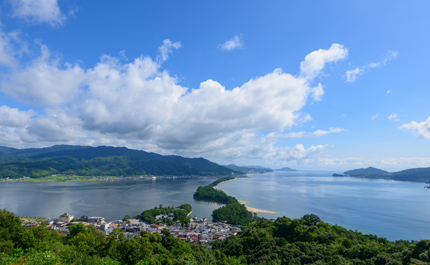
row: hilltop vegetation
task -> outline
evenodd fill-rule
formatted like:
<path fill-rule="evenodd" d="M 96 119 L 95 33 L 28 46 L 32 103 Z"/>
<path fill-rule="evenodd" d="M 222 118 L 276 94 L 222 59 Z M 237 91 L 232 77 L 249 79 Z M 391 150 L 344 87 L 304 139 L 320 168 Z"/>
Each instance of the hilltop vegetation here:
<path fill-rule="evenodd" d="M 170 225 L 174 224 L 174 221 L 179 221 L 186 226 L 189 222 L 188 214 L 191 213 L 191 209 L 192 209 L 190 204 L 183 204 L 178 207 L 169 206 L 164 208 L 161 204 L 158 208 L 154 206 L 154 209 L 145 210 L 140 214 L 134 217 L 142 220 L 148 223 L 152 224 L 157 222 L 155 217 L 158 215 L 164 215 L 173 214 L 173 219 L 162 219 L 161 222 Z"/>
<path fill-rule="evenodd" d="M 42 226 L 28 228 L 22 226 L 18 217 L 5 210 L 0 210 L 0 264 L 143 264 L 334 264 L 388 264 L 428 264 L 430 260 L 430 240 L 422 240 L 418 242 L 401 241 L 391 242 L 383 238 L 351 231 L 339 226 L 327 224 L 314 215 L 306 215 L 300 219 L 278 218 L 275 222 L 263 220 L 251 225 L 247 230 L 224 240 L 215 242 L 211 249 L 174 238 L 166 228 L 160 233 L 151 234 L 144 232 L 133 238 L 127 238 L 117 229 L 109 237 L 91 226 L 86 227 L 80 224 L 71 226 L 69 235 L 63 236 Z"/>
<path fill-rule="evenodd" d="M 404 170 L 397 172 L 392 172 L 392 173 L 379 169 L 371 167 L 363 168 L 359 169 L 351 170 L 344 172 L 345 175 L 355 177 L 379 179 L 388 179 L 402 181 L 427 182 L 430 178 L 430 168 L 416 168 Z M 335 176 L 342 176 L 337 174 L 332 175 Z"/>
<path fill-rule="evenodd" d="M 128 149 L 124 147 L 110 147 L 102 146 L 98 147 L 78 146 L 63 146 L 35 149 L 17 149 L 4 147 L 0 147 L 0 178 L 20 178 L 24 176 L 35 178 L 49 176 L 53 174 L 59 174 L 85 176 L 124 176 L 153 175 L 157 176 L 164 175 L 173 175 L 180 176 L 195 175 L 205 176 L 212 175 L 229 175 L 232 173 L 240 173 L 209 161 L 203 158 L 186 158 L 179 156 L 164 156 L 157 154 L 136 150 Z"/>

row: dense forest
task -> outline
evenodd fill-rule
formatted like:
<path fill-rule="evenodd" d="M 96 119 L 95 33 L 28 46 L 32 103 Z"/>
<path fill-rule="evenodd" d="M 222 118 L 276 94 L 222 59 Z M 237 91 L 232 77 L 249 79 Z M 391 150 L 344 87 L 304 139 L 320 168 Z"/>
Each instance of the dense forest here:
<path fill-rule="evenodd" d="M 216 241 L 211 248 L 194 244 L 174 238 L 166 228 L 160 233 L 143 233 L 133 238 L 127 238 L 118 230 L 107 236 L 91 226 L 87 227 L 81 224 L 70 226 L 70 235 L 61 235 L 42 226 L 34 227 L 23 227 L 18 217 L 5 210 L 0 210 L 0 264 L 103 264 L 174 264 L 334 264 L 430 264 L 430 240 L 422 240 L 417 242 L 401 241 L 391 242 L 386 239 L 347 230 L 339 226 L 327 224 L 314 215 L 306 215 L 300 219 L 279 218 L 275 221 L 263 220 L 253 224 L 245 231 L 221 241 Z"/>
<path fill-rule="evenodd" d="M 195 175 L 206 176 L 230 175 L 233 173 L 241 174 L 241 173 L 224 167 L 203 158 L 186 158 L 179 156 L 164 156 L 157 154 L 136 150 L 128 149 L 124 147 L 110 147 L 102 146 L 98 147 L 78 146 L 71 146 L 63 145 L 46 148 L 34 149 L 19 149 L 0 147 L 0 178 L 20 178 L 24 176 L 35 178 L 49 176 L 53 174 L 60 174 L 84 176 L 126 176 L 153 175 L 157 176 L 164 175 L 187 176 Z"/>
<path fill-rule="evenodd" d="M 140 214 L 134 217 L 142 220 L 148 223 L 152 224 L 157 222 L 155 217 L 162 214 L 164 215 L 173 214 L 173 220 L 169 219 L 163 219 L 159 221 L 168 225 L 172 225 L 176 221 L 180 221 L 182 225 L 186 225 L 189 223 L 189 219 L 188 215 L 192 209 L 190 204 L 183 204 L 178 207 L 169 206 L 167 207 L 160 206 L 153 209 L 145 210 Z"/>
<path fill-rule="evenodd" d="M 222 191 L 214 188 L 217 185 L 222 182 L 234 179 L 236 177 L 225 177 L 221 178 L 210 184 L 205 186 L 199 186 L 197 190 L 193 195 L 194 199 L 221 203 L 226 205 L 213 211 L 212 215 L 213 221 L 225 221 L 230 224 L 247 226 L 254 220 L 252 213 L 248 211 L 244 205 L 239 203 L 239 201 L 234 197 L 228 195 Z"/>

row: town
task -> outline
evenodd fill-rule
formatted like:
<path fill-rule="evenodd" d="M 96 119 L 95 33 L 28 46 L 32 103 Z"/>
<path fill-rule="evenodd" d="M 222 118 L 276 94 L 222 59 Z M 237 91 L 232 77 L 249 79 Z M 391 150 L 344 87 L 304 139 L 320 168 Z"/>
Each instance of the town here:
<path fill-rule="evenodd" d="M 72 214 L 64 213 L 56 219 L 49 219 L 45 221 L 36 220 L 24 217 L 20 218 L 23 225 L 29 227 L 43 225 L 62 234 L 68 234 L 70 225 L 76 225 L 81 223 L 86 226 L 93 226 L 107 235 L 111 233 L 116 229 L 124 233 L 125 236 L 131 238 L 141 234 L 141 232 L 156 233 L 160 233 L 165 227 L 176 238 L 193 243 L 204 245 L 218 240 L 222 240 L 235 235 L 243 229 L 243 227 L 234 226 L 221 222 L 213 222 L 205 218 L 199 219 L 195 217 L 190 219 L 190 221 L 186 227 L 182 225 L 179 221 L 170 226 L 163 223 L 166 220 L 174 220 L 173 214 L 161 214 L 154 217 L 158 221 L 153 224 L 148 223 L 141 220 L 133 218 L 110 221 L 106 221 L 104 217 L 96 217 L 82 216 L 76 220 Z"/>

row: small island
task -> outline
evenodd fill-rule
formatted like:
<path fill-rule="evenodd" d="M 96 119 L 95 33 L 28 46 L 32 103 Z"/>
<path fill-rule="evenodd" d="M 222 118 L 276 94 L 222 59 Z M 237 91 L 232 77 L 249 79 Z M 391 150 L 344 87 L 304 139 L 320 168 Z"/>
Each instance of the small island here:
<path fill-rule="evenodd" d="M 295 169 L 293 169 L 289 167 L 282 167 L 284 168 L 276 169 L 274 170 L 276 171 L 298 171 Z"/>

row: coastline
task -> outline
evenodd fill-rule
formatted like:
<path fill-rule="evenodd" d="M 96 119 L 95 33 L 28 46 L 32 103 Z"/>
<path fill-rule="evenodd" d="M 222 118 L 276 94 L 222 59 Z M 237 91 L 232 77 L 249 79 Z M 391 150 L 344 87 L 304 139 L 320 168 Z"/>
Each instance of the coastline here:
<path fill-rule="evenodd" d="M 279 212 L 270 211 L 256 208 L 252 207 L 246 206 L 246 202 L 242 201 L 239 201 L 239 203 L 245 205 L 246 209 L 250 212 L 254 213 L 271 214 L 276 214 Z"/>
<path fill-rule="evenodd" d="M 231 179 L 229 180 L 223 181 L 219 183 L 215 186 L 212 188 L 216 189 L 219 188 L 217 187 L 223 183 L 234 180 L 237 178 L 233 178 L 235 179 Z"/>
<path fill-rule="evenodd" d="M 254 213 L 271 214 L 276 214 L 279 212 L 270 211 L 262 209 L 260 209 L 252 207 L 246 206 L 246 202 L 238 200 L 239 203 L 245 205 L 246 209 L 250 212 Z M 237 179 L 235 178 L 230 180 L 229 180 L 218 183 L 217 185 L 212 188 L 217 189 L 219 188 L 217 187 L 223 183 Z"/>

